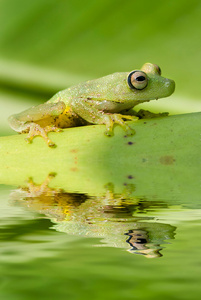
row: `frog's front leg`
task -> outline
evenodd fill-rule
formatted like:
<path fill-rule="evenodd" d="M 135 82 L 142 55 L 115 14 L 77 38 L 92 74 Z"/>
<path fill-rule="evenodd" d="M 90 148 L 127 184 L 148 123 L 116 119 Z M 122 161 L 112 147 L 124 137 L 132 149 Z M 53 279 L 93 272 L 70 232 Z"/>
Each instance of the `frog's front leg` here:
<path fill-rule="evenodd" d="M 132 135 L 136 132 L 126 123 L 125 124 L 125 119 L 127 120 L 131 120 L 135 121 L 138 120 L 138 117 L 134 116 L 127 115 L 123 115 L 118 113 L 114 113 L 104 112 L 103 110 L 99 110 L 95 107 L 93 106 L 93 102 L 91 101 L 88 102 L 87 100 L 78 101 L 74 100 L 71 104 L 73 111 L 79 115 L 79 116 L 85 120 L 90 123 L 97 124 L 105 124 L 106 128 L 105 135 L 109 136 L 113 136 L 113 127 L 115 123 L 118 124 L 125 130 L 127 135 Z"/>
<path fill-rule="evenodd" d="M 49 147 L 52 147 L 56 145 L 48 138 L 47 133 L 51 131 L 61 131 L 61 129 L 57 128 L 54 123 L 49 123 L 45 121 L 52 116 L 54 122 L 54 117 L 58 116 L 64 112 L 66 106 L 64 102 L 60 101 L 56 103 L 47 103 L 36 106 L 26 110 L 18 114 L 10 116 L 8 120 L 11 128 L 20 133 L 24 132 L 28 132 L 28 136 L 25 140 L 30 143 L 35 136 L 42 136 L 45 140 Z M 44 124 L 43 126 L 39 125 L 42 120 Z"/>
<path fill-rule="evenodd" d="M 115 113 L 108 113 L 103 116 L 103 123 L 97 123 L 100 124 L 105 124 L 106 126 L 106 128 L 105 135 L 109 136 L 113 136 L 113 127 L 115 123 L 120 125 L 124 130 L 128 136 L 135 134 L 135 130 L 130 127 L 125 121 L 124 119 L 129 120 L 137 121 L 138 119 L 137 117 L 128 115 L 124 115 Z"/>
<path fill-rule="evenodd" d="M 163 117 L 168 116 L 169 113 L 168 112 L 160 113 L 153 113 L 147 110 L 141 109 L 135 114 L 135 115 L 139 117 L 140 119 L 147 118 L 147 119 L 159 117 Z"/>

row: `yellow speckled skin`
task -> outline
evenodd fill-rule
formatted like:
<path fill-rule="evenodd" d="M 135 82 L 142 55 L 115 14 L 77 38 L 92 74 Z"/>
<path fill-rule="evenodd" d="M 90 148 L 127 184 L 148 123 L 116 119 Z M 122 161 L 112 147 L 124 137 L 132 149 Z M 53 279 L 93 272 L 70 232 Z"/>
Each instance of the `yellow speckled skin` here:
<path fill-rule="evenodd" d="M 27 139 L 30 143 L 35 135 L 41 135 L 46 141 L 49 146 L 54 146 L 54 143 L 48 138 L 47 133 L 50 131 L 59 131 L 58 128 L 63 128 L 83 125 L 88 124 L 106 124 L 106 130 L 105 135 L 113 136 L 113 127 L 114 123 L 119 124 L 125 130 L 127 135 L 135 133 L 124 120 L 137 120 L 138 118 L 124 113 L 138 104 L 155 99 L 169 96 L 173 93 L 175 86 L 174 81 L 161 76 L 159 66 L 147 63 L 138 71 L 116 73 L 100 78 L 82 83 L 59 92 L 53 96 L 50 100 L 45 103 L 29 109 L 19 114 L 14 115 L 9 118 L 10 125 L 16 132 L 29 132 Z M 146 81 L 146 85 L 142 88 L 136 88 L 128 83 L 129 74 L 137 72 L 143 76 L 138 76 L 136 84 Z"/>

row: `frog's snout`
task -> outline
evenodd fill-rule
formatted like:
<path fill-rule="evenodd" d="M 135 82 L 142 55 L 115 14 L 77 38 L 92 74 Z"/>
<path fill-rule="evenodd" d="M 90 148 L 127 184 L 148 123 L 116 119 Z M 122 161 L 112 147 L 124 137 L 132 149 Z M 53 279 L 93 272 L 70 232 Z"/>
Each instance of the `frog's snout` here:
<path fill-rule="evenodd" d="M 167 79 L 165 83 L 165 87 L 167 88 L 168 94 L 167 96 L 171 95 L 174 91 L 175 89 L 175 81 L 170 79 Z"/>

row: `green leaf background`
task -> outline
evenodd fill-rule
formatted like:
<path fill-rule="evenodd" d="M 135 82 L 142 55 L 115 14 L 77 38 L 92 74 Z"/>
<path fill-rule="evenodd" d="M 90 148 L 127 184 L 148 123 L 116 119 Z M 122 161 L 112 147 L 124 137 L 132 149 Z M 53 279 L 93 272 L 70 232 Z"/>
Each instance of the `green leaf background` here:
<path fill-rule="evenodd" d="M 139 67 L 146 62 L 157 63 L 162 69 L 163 75 L 176 80 L 176 90 L 174 95 L 169 98 L 143 106 L 154 111 L 163 110 L 175 113 L 200 111 L 201 106 L 200 101 L 200 73 L 201 61 L 200 57 L 201 41 L 200 37 L 201 17 L 201 2 L 197 0 L 187 1 L 151 1 L 147 0 L 139 1 L 100 0 L 94 1 L 66 0 L 0 0 L 0 97 L 1 115 L 0 128 L 1 134 L 12 133 L 7 123 L 7 117 L 11 114 L 18 112 L 32 105 L 46 101 L 52 94 L 61 89 L 84 80 L 91 79 L 118 71 L 128 71 Z"/>

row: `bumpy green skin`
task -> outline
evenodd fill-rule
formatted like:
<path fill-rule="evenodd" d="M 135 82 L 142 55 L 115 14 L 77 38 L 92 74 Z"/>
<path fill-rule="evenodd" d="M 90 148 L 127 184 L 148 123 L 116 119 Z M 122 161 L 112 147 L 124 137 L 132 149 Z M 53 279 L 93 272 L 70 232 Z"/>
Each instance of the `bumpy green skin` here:
<path fill-rule="evenodd" d="M 173 93 L 175 86 L 174 81 L 161 76 L 157 66 L 153 64 L 147 63 L 140 69 L 147 74 L 148 81 L 147 86 L 141 90 L 137 89 L 131 89 L 128 84 L 127 79 L 130 72 L 115 73 L 101 78 L 85 82 L 61 91 L 56 94 L 48 101 L 44 104 L 33 107 L 19 114 L 11 116 L 9 119 L 10 126 L 17 132 L 29 132 L 27 140 L 29 142 L 37 135 L 41 135 L 45 139 L 49 146 L 54 146 L 54 143 L 48 139 L 47 132 L 52 131 L 58 131 L 58 128 L 62 128 L 88 124 L 106 124 L 106 130 L 105 134 L 109 136 L 113 135 L 113 127 L 114 123 L 120 124 L 127 134 L 133 134 L 134 132 L 124 120 L 137 120 L 136 117 L 124 114 L 128 110 L 140 103 L 168 96 Z"/>

